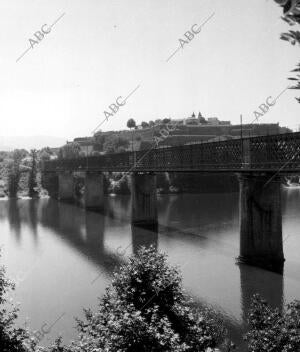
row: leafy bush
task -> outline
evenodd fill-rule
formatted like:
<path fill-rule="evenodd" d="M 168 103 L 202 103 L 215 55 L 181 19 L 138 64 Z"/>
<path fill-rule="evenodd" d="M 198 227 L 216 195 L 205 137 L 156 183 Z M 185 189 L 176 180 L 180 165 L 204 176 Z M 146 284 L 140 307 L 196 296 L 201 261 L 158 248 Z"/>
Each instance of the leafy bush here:
<path fill-rule="evenodd" d="M 135 257 L 129 258 L 129 263 L 121 268 L 119 273 L 115 273 L 112 283 L 101 300 L 97 311 L 85 310 L 85 321 L 77 320 L 77 325 L 79 337 L 68 346 L 63 346 L 61 338 L 57 339 L 53 345 L 47 348 L 37 346 L 37 342 L 30 336 L 29 332 L 23 329 L 15 329 L 14 324 L 17 314 L 17 308 L 10 311 L 4 306 L 7 302 L 4 297 L 14 285 L 6 279 L 4 269 L 0 267 L 0 321 L 0 340 L 1 352 L 99 352 L 103 351 L 116 352 L 177 352 L 220 351 L 214 348 L 222 342 L 225 331 L 222 325 L 217 324 L 214 316 L 208 311 L 200 311 L 192 308 L 181 287 L 181 279 L 177 269 L 167 265 L 166 255 L 157 253 L 153 246 L 148 249 L 142 248 Z"/>
<path fill-rule="evenodd" d="M 63 351 L 99 351 L 122 352 L 160 352 L 206 351 L 210 348 L 215 348 L 223 339 L 224 329 L 217 325 L 211 315 L 205 311 L 200 312 L 191 308 L 188 300 L 182 290 L 180 276 L 177 269 L 167 266 L 166 255 L 157 253 L 154 247 L 140 249 L 137 256 L 129 258 L 129 263 L 121 268 L 119 273 L 115 274 L 111 286 L 107 290 L 99 305 L 98 311 L 94 313 L 90 310 L 85 311 L 85 321 L 78 320 L 79 339 Z"/>
<path fill-rule="evenodd" d="M 276 3 L 280 5 L 283 9 L 283 14 L 282 19 L 291 26 L 293 26 L 293 30 L 289 30 L 289 31 L 281 34 L 281 39 L 287 41 L 293 45 L 300 44 L 300 33 L 299 28 L 300 22 L 300 2 L 297 0 L 275 0 Z M 300 89 L 300 63 L 298 63 L 295 69 L 290 72 L 296 72 L 296 77 L 287 78 L 295 83 L 291 88 L 294 89 Z M 300 104 L 300 97 L 296 97 L 296 99 Z"/>
<path fill-rule="evenodd" d="M 27 350 L 23 344 L 25 340 L 28 336 L 27 332 L 23 329 L 14 327 L 14 322 L 17 317 L 18 309 L 13 307 L 7 299 L 7 295 L 9 291 L 14 289 L 14 284 L 8 280 L 5 276 L 5 271 L 3 267 L 0 267 L 0 332 L 0 340 L 1 352 L 26 352 Z"/>
<path fill-rule="evenodd" d="M 129 179 L 127 176 L 122 173 L 114 173 L 111 177 L 111 182 L 108 193 L 120 194 L 125 195 L 130 194 Z"/>
<path fill-rule="evenodd" d="M 250 352 L 293 352 L 300 351 L 300 336 L 299 332 L 300 326 L 300 301 L 295 301 L 289 304 L 280 313 L 279 309 L 273 309 L 258 295 L 254 295 L 251 305 L 249 316 L 249 321 L 250 329 L 245 338 L 248 342 L 248 348 Z"/>

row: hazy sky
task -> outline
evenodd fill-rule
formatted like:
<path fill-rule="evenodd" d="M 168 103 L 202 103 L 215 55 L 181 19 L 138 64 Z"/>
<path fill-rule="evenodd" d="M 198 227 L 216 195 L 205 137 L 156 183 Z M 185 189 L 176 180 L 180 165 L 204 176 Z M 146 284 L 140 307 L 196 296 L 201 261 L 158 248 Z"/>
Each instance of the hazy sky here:
<path fill-rule="evenodd" d="M 270 96 L 275 97 L 290 84 L 287 78 L 299 59 L 299 48 L 279 39 L 280 33 L 289 27 L 280 18 L 281 10 L 273 0 L 43 0 L 0 0 L 0 40 L 1 44 L 0 87 L 0 101 L 1 135 L 50 135 L 71 138 L 90 135 L 92 131 L 104 118 L 104 112 L 120 95 L 124 98 L 139 85 L 140 86 L 115 115 L 101 126 L 102 130 L 125 129 L 127 119 L 132 117 L 138 122 L 167 117 L 182 118 L 200 110 L 204 116 L 214 116 L 237 123 L 242 113 L 245 123 L 254 120 L 253 111 Z M 298 91 L 292 90 L 284 93 L 260 122 L 278 122 L 282 125 L 294 127 L 299 124 L 300 106 L 294 98 Z M 212 13 L 216 13 L 202 28 L 201 32 L 180 50 L 167 62 L 166 60 L 179 45 L 179 40 L 194 24 L 201 25 Z M 36 39 L 33 34 L 45 24 L 50 25 L 64 13 L 63 17 L 54 25 L 49 33 L 17 62 L 17 58 L 30 46 L 29 38 Z"/>

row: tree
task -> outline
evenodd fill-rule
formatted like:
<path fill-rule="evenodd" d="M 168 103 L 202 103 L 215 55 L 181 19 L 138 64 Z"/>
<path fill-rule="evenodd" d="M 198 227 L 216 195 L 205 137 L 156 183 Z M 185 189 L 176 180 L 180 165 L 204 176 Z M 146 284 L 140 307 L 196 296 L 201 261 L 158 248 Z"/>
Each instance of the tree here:
<path fill-rule="evenodd" d="M 127 122 L 127 127 L 131 129 L 130 130 L 133 128 L 136 128 L 136 124 L 135 120 L 131 118 L 131 120 L 130 118 Z M 132 151 L 133 153 L 133 130 L 132 132 L 132 142 L 131 140 Z"/>
<path fill-rule="evenodd" d="M 132 118 L 128 120 L 127 122 L 127 126 L 130 130 L 131 129 L 136 127 L 136 123 L 134 119 L 133 120 Z"/>
<path fill-rule="evenodd" d="M 287 305 L 281 313 L 278 309 L 273 309 L 258 295 L 254 295 L 251 304 L 251 308 L 248 316 L 249 322 L 249 331 L 244 338 L 248 341 L 248 350 L 254 352 L 294 352 L 300 350 L 300 337 L 299 333 L 300 325 L 300 301 L 295 301 Z"/>
<path fill-rule="evenodd" d="M 64 158 L 68 159 L 77 158 L 80 156 L 80 147 L 79 143 L 75 142 L 71 142 L 69 143 L 68 143 L 59 149 L 59 158 Z"/>
<path fill-rule="evenodd" d="M 172 120 L 169 118 L 165 118 L 161 121 L 165 124 L 166 124 L 170 122 Z"/>
<path fill-rule="evenodd" d="M 281 18 L 291 26 L 300 25 L 300 0 L 273 0 L 283 8 L 283 12 L 284 16 Z M 297 43 L 300 44 L 300 30 L 290 30 L 287 32 L 281 34 L 281 39 L 290 42 L 293 46 Z M 295 69 L 290 72 L 296 72 L 296 77 L 291 77 L 288 79 L 296 83 L 290 89 L 300 89 L 300 63 L 298 63 Z M 295 99 L 300 103 L 300 97 Z"/>
<path fill-rule="evenodd" d="M 149 120 L 149 127 L 154 127 L 155 126 L 155 122 L 151 120 L 150 122 Z"/>
<path fill-rule="evenodd" d="M 13 159 L 8 162 L 8 194 L 10 198 L 14 198 L 17 197 L 18 192 L 19 188 L 19 184 L 21 172 L 20 167 L 21 161 L 24 156 L 23 150 L 22 150 L 17 149 L 13 151 L 12 158 Z"/>
<path fill-rule="evenodd" d="M 167 265 L 165 254 L 157 253 L 154 247 L 147 249 L 143 248 L 138 251 L 137 255 L 129 258 L 129 263 L 121 268 L 120 272 L 114 275 L 111 287 L 107 289 L 99 305 L 98 311 L 94 313 L 90 310 L 85 310 L 85 321 L 78 320 L 79 339 L 72 344 L 72 352 L 82 351 L 139 352 L 182 352 L 205 351 L 209 348 L 215 348 L 223 339 L 223 327 L 216 324 L 211 312 L 192 309 L 188 304 L 189 300 L 185 296 L 182 290 L 180 277 L 177 269 Z"/>
<path fill-rule="evenodd" d="M 211 310 L 199 310 L 191 307 L 191 301 L 187 298 L 182 289 L 182 282 L 177 268 L 168 266 L 165 254 L 158 253 L 152 245 L 149 249 L 141 248 L 135 256 L 131 256 L 128 263 L 121 267 L 114 277 L 110 286 L 99 303 L 98 309 L 94 312 L 86 308 L 84 321 L 77 319 L 78 338 L 68 346 L 62 345 L 61 337 L 57 339 L 53 345 L 48 348 L 37 347 L 37 343 L 25 329 L 15 328 L 14 324 L 18 314 L 18 308 L 9 309 L 6 296 L 14 286 L 5 276 L 4 268 L 0 268 L 0 340 L 1 352 L 80 352 L 84 351 L 137 352 L 191 352 L 218 351 L 217 346 L 226 347 L 225 351 L 231 351 L 231 346 L 220 346 L 224 340 L 225 330 L 222 323 Z M 295 340 L 299 340 L 298 329 L 293 326 L 294 330 Z M 291 315 L 290 324 L 296 322 L 298 318 Z M 293 340 L 291 346 L 297 346 Z M 293 351 L 287 348 L 286 352 Z M 274 352 L 279 350 L 268 350 Z"/>
<path fill-rule="evenodd" d="M 116 194 L 120 194 L 124 195 L 126 194 L 130 194 L 129 180 L 128 179 L 127 175 L 123 173 L 114 173 L 109 191 L 112 193 Z"/>
<path fill-rule="evenodd" d="M 141 123 L 141 125 L 143 129 L 149 127 L 149 123 L 148 123 L 144 121 Z"/>
<path fill-rule="evenodd" d="M 45 147 L 40 150 L 39 150 L 38 154 L 38 158 L 41 162 L 48 161 L 50 160 L 52 156 L 56 156 L 55 155 L 49 147 Z"/>
<path fill-rule="evenodd" d="M 44 149 L 40 151 L 39 154 L 39 158 L 41 162 L 49 161 L 51 158 L 51 154 L 46 150 Z"/>
<path fill-rule="evenodd" d="M 13 327 L 18 314 L 18 309 L 12 306 L 8 301 L 7 296 L 10 291 L 14 289 L 14 284 L 6 278 L 4 268 L 0 266 L 0 344 L 2 352 L 25 352 L 29 350 L 24 347 L 24 342 L 28 337 L 28 333 L 23 329 Z M 8 309 L 8 305 L 10 305 L 10 309 Z"/>
<path fill-rule="evenodd" d="M 40 149 L 39 153 L 40 151 L 40 153 L 44 151 L 51 155 L 53 154 L 53 153 L 50 147 L 42 147 L 44 148 Z"/>
<path fill-rule="evenodd" d="M 37 150 L 33 149 L 30 151 L 31 161 L 31 167 L 28 180 L 29 197 L 37 197 L 38 195 L 37 187 L 38 187 L 36 178 L 37 176 Z"/>

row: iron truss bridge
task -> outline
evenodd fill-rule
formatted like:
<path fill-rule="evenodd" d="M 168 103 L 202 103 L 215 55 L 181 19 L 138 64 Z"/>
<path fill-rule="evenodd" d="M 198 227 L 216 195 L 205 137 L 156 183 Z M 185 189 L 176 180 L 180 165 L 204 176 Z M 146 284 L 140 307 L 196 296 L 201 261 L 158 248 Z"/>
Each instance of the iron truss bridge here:
<path fill-rule="evenodd" d="M 48 161 L 43 163 L 43 172 L 77 171 L 118 172 L 238 172 L 274 172 L 283 174 L 296 173 L 300 173 L 300 132 L 292 133 L 253 137 L 213 142 L 206 142 L 181 146 L 156 148 L 134 152 L 127 152 L 94 156 L 82 157 L 74 159 L 59 159 Z"/>

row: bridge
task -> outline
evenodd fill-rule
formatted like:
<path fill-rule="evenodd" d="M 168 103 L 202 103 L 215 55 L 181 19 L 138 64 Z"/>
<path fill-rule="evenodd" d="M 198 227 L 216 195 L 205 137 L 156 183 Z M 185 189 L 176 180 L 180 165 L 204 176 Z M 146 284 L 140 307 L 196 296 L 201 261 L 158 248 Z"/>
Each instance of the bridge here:
<path fill-rule="evenodd" d="M 208 142 L 174 147 L 154 148 L 143 151 L 101 155 L 72 159 L 59 159 L 45 162 L 42 169 L 43 177 L 43 182 L 51 197 L 64 201 L 74 201 L 74 173 L 79 172 L 84 173 L 85 179 L 84 204 L 87 209 L 103 209 L 103 172 L 123 172 L 129 174 L 131 178 L 132 216 L 132 224 L 148 227 L 157 227 L 156 186 L 156 173 L 163 172 L 235 173 L 239 180 L 240 190 L 240 262 L 276 269 L 283 266 L 284 259 L 282 237 L 281 190 L 281 175 L 300 174 L 300 133 L 293 133 L 252 137 L 215 142 Z"/>

